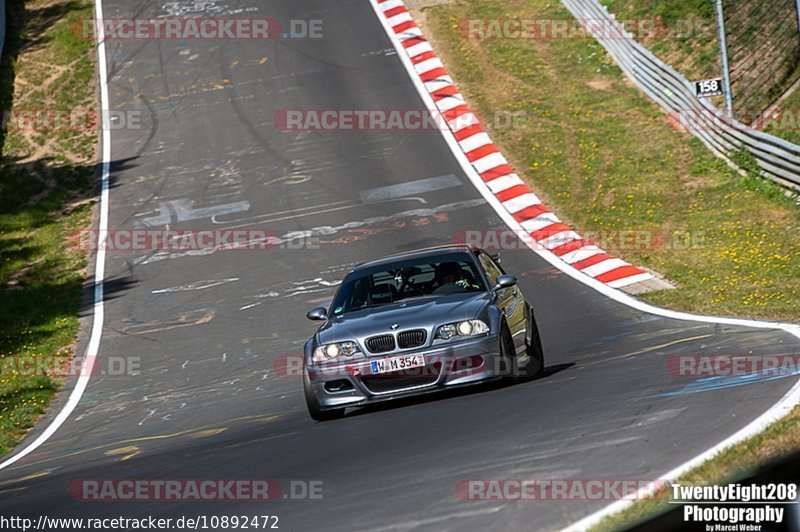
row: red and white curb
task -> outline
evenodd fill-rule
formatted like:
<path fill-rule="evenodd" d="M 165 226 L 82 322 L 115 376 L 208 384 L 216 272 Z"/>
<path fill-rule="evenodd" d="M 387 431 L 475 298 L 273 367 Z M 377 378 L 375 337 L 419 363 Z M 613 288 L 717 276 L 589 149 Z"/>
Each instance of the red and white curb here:
<path fill-rule="evenodd" d="M 551 252 L 573 268 L 611 287 L 635 293 L 656 289 L 670 288 L 670 285 L 640 268 L 612 256 L 585 240 L 550 211 L 520 178 L 485 131 L 476 115 L 473 114 L 440 60 L 417 26 L 402 0 L 376 0 L 377 5 L 408 56 L 416 73 L 455 137 L 461 150 L 492 193 L 538 246 Z"/>

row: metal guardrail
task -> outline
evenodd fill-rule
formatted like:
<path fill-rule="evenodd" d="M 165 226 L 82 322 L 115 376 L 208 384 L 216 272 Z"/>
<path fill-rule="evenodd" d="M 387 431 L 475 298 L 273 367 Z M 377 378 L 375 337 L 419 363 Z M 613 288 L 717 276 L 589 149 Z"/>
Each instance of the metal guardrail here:
<path fill-rule="evenodd" d="M 760 175 L 777 182 L 784 186 L 800 191 L 800 146 L 766 133 L 754 129 L 730 118 L 706 100 L 695 97 L 694 85 L 636 41 L 630 33 L 618 26 L 614 26 L 614 32 L 607 31 L 615 19 L 597 0 L 561 0 L 562 4 L 571 12 L 576 19 L 590 21 L 586 25 L 589 32 L 594 25 L 601 30 L 593 35 L 635 84 L 704 143 L 715 154 L 738 167 L 731 158 L 736 152 L 744 151 L 751 154 Z"/>

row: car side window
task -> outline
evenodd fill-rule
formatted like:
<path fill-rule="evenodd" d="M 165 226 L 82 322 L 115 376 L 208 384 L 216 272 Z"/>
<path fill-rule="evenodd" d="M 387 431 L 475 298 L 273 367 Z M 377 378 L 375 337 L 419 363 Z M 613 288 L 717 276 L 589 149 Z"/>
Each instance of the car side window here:
<path fill-rule="evenodd" d="M 493 287 L 497 284 L 497 278 L 504 273 L 485 252 L 480 252 L 478 255 L 478 259 L 489 278 Z"/>

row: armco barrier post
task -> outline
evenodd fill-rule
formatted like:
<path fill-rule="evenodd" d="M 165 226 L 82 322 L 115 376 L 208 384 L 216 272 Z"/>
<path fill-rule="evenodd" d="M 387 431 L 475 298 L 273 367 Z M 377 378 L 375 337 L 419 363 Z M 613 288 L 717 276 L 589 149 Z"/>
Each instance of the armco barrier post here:
<path fill-rule="evenodd" d="M 724 14 L 722 0 L 714 0 L 717 18 L 717 26 L 723 77 L 726 107 L 729 118 L 734 119 L 732 99 L 731 85 L 728 56 L 726 31 L 725 29 Z"/>
<path fill-rule="evenodd" d="M 795 0 L 797 14 L 798 24 L 798 32 L 800 35 L 800 0 Z"/>

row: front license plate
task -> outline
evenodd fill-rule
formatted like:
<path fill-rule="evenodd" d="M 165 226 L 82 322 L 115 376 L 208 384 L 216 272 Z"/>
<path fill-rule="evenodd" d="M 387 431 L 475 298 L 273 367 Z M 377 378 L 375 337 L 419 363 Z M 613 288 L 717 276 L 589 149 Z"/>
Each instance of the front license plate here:
<path fill-rule="evenodd" d="M 425 365 L 424 355 L 419 354 L 415 355 L 409 355 L 392 357 L 379 360 L 371 361 L 371 366 L 372 374 L 379 374 L 392 372 L 421 367 Z"/>

